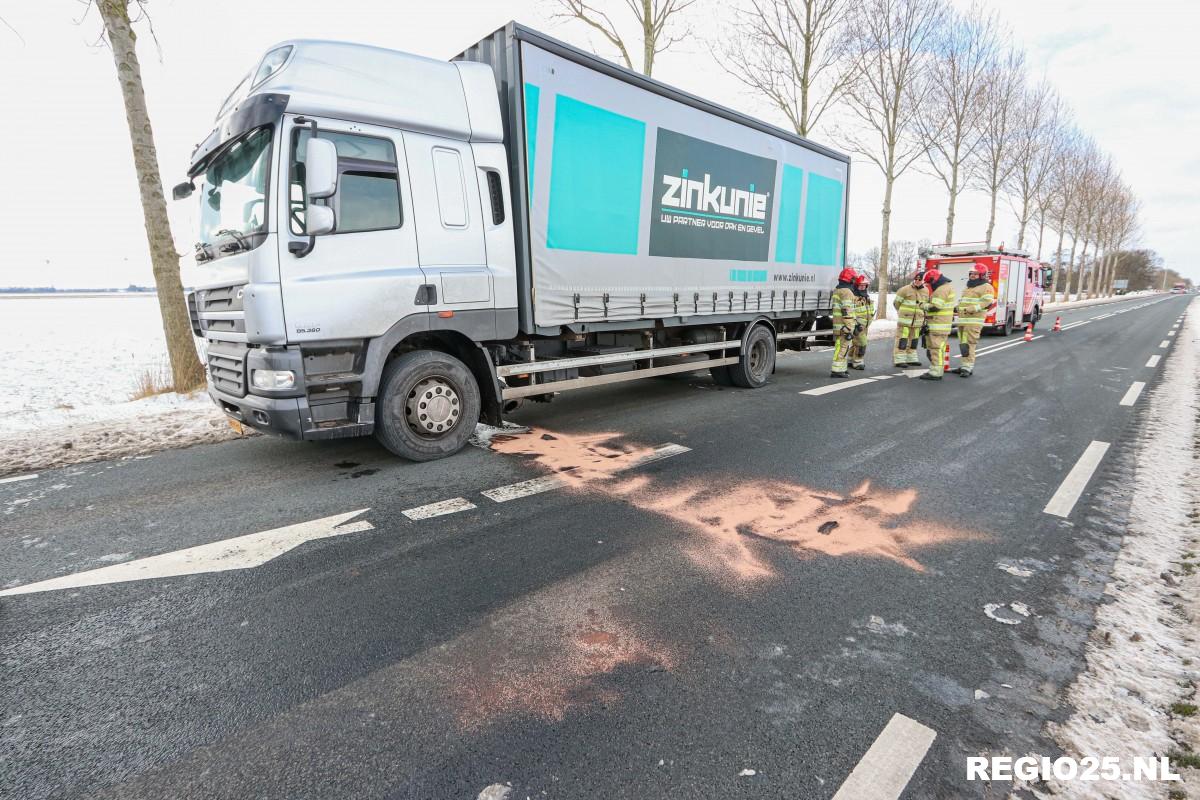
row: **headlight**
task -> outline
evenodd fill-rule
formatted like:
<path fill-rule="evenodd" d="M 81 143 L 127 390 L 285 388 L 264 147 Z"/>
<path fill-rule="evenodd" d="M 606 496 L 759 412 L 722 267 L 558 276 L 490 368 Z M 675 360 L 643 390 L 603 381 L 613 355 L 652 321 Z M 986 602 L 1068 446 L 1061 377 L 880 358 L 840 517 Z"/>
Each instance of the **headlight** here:
<path fill-rule="evenodd" d="M 252 373 L 252 383 L 255 388 L 267 390 L 274 390 L 289 389 L 295 387 L 295 372 L 288 370 L 276 370 L 254 369 Z"/>

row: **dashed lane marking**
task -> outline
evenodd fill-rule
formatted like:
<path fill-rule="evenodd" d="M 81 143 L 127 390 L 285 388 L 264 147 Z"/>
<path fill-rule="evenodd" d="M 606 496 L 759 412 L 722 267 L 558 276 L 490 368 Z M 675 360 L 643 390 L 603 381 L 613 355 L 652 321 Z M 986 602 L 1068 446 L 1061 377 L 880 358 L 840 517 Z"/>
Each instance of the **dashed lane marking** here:
<path fill-rule="evenodd" d="M 1132 382 L 1130 387 L 1120 401 L 1118 405 L 1125 406 L 1133 406 L 1136 402 L 1141 393 L 1145 387 L 1145 382 Z"/>
<path fill-rule="evenodd" d="M 1069 516 L 1082 493 L 1110 446 L 1108 442 L 1092 441 L 1078 460 L 1044 509 L 1044 513 L 1065 518 Z"/>
<path fill-rule="evenodd" d="M 470 510 L 476 508 L 474 504 L 462 497 L 458 497 L 404 510 L 400 512 L 407 518 L 414 521 Z"/>
<path fill-rule="evenodd" d="M 1167 333 L 1167 337 L 1171 337 L 1175 336 L 1176 332 L 1173 328 L 1172 330 L 1171 330 Z"/>
<path fill-rule="evenodd" d="M 35 479 L 39 477 L 38 473 L 14 476 L 0 479 L 0 484 L 3 484 L 19 482 Z"/>
<path fill-rule="evenodd" d="M 1169 340 L 1165 339 L 1160 343 L 1159 348 L 1162 349 L 1167 348 L 1170 344 Z"/>
<path fill-rule="evenodd" d="M 567 485 L 567 480 L 556 473 L 483 491 L 482 495 L 495 502 L 506 502 L 556 489 Z M 688 447 L 672 443 L 666 443 L 656 447 L 649 453 L 632 461 L 619 471 L 622 472 L 690 451 Z"/>
<path fill-rule="evenodd" d="M 351 520 L 370 509 L 362 509 L 275 529 L 255 533 L 34 583 L 0 591 L 0 596 L 41 592 L 132 581 L 252 568 L 263 564 L 309 541 L 375 529 L 372 524 L 364 520 Z"/>
<path fill-rule="evenodd" d="M 819 396 L 856 386 L 866 385 L 875 382 L 870 378 L 861 378 L 852 380 L 843 380 L 837 383 L 827 385 L 804 391 L 800 391 L 799 394 L 810 396 Z"/>
<path fill-rule="evenodd" d="M 1161 355 L 1152 355 L 1148 360 L 1145 367 L 1150 368 L 1155 368 L 1159 363 L 1161 359 Z"/>
<path fill-rule="evenodd" d="M 936 737 L 936 731 L 898 713 L 893 716 L 834 796 L 833 800 L 897 800 L 902 794 Z"/>

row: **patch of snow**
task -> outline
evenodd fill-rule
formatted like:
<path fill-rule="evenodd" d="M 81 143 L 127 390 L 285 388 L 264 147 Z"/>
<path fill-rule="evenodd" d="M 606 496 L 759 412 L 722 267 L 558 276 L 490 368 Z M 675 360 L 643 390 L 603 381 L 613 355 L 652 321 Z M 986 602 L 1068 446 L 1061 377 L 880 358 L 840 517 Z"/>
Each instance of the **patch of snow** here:
<path fill-rule="evenodd" d="M 1015 576 L 1018 577 L 1030 577 L 1033 573 L 1031 570 L 1004 562 L 998 562 L 996 566 L 1000 570 Z"/>
<path fill-rule="evenodd" d="M 512 791 L 512 787 L 497 783 L 490 785 L 481 791 L 477 797 L 477 800 L 506 800 Z"/>
<path fill-rule="evenodd" d="M 888 623 L 881 617 L 874 615 L 870 616 L 866 625 L 867 629 L 874 633 L 882 635 L 889 635 L 901 637 L 910 634 L 909 629 L 902 623 Z"/>
<path fill-rule="evenodd" d="M 1007 609 L 1004 603 L 989 603 L 984 606 L 984 611 L 985 615 L 997 622 L 1007 625 L 1016 625 L 1020 624 L 1021 620 L 1007 616 Z"/>
<path fill-rule="evenodd" d="M 506 421 L 500 427 L 496 427 L 482 423 L 478 423 L 468 442 L 473 445 L 484 449 L 490 449 L 493 438 L 497 435 L 513 435 L 529 433 L 531 428 Z"/>
<path fill-rule="evenodd" d="M 1173 588 L 1161 577 L 1195 548 L 1196 528 L 1189 526 L 1188 514 L 1200 504 L 1200 463 L 1195 458 L 1200 410 L 1200 363 L 1195 342 L 1200 334 L 1200 316 L 1189 312 L 1185 324 L 1191 336 L 1182 337 L 1164 371 L 1162 381 L 1151 393 L 1146 439 L 1141 446 L 1131 501 L 1129 526 L 1105 593 L 1113 600 L 1097 609 L 1095 630 L 1086 650 L 1087 666 L 1068 690 L 1067 697 L 1075 711 L 1063 724 L 1050 724 L 1050 731 L 1067 754 L 1077 756 L 1119 756 L 1127 765 L 1131 757 L 1161 755 L 1175 748 L 1169 706 L 1194 691 L 1195 664 L 1200 658 L 1200 645 L 1178 597 L 1196 598 L 1200 575 L 1180 577 L 1180 588 Z M 1151 782 L 1112 784 L 1051 781 L 1042 797 L 1067 798 L 1093 797 L 1099 788 L 1126 797 L 1162 797 L 1162 786 Z M 1192 300 L 1189 311 L 1200 311 L 1200 301 Z"/>
<path fill-rule="evenodd" d="M 988 699 L 992 696 L 985 691 L 977 688 L 974 692 L 974 700 L 981 700 Z"/>
<path fill-rule="evenodd" d="M 756 770 L 748 768 L 739 771 L 739 777 L 751 777 L 757 774 Z"/>

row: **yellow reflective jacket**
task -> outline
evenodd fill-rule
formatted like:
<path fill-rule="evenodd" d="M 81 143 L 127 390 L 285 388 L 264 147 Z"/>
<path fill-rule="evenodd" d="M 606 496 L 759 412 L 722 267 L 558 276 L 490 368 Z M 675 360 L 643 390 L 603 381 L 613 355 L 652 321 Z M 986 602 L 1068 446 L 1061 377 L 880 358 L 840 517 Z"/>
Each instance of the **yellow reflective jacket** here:
<path fill-rule="evenodd" d="M 834 328 L 846 327 L 853 328 L 856 320 L 856 311 L 858 303 L 858 299 L 849 287 L 839 287 L 833 292 L 832 301 L 832 314 Z"/>
<path fill-rule="evenodd" d="M 930 297 L 928 290 L 923 284 L 921 288 L 914 287 L 909 283 L 899 288 L 894 295 L 893 306 L 898 311 L 898 325 L 902 327 L 913 327 L 918 328 L 924 324 L 925 315 L 924 306 L 929 301 Z"/>
<path fill-rule="evenodd" d="M 856 295 L 857 305 L 855 311 L 856 320 L 866 328 L 874 318 L 875 309 L 874 304 L 869 295 L 865 297 Z"/>
<path fill-rule="evenodd" d="M 945 282 L 931 293 L 929 302 L 925 304 L 929 332 L 935 334 L 940 333 L 949 334 L 952 328 L 953 317 L 957 299 L 957 295 L 951 283 Z"/>
<path fill-rule="evenodd" d="M 959 324 L 974 325 L 983 325 L 988 309 L 995 300 L 994 289 L 989 281 L 977 286 L 965 288 L 956 308 Z"/>

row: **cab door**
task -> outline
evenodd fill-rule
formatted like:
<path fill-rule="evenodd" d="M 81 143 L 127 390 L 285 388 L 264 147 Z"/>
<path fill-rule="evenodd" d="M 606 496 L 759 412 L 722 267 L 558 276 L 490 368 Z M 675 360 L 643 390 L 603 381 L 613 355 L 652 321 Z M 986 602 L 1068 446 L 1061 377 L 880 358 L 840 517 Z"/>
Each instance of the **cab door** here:
<path fill-rule="evenodd" d="M 335 232 L 315 238 L 313 250 L 303 257 L 289 250 L 289 242 L 305 242 L 303 177 L 306 144 L 312 133 L 309 124 L 296 125 L 293 118 L 286 119 L 280 163 L 285 165 L 274 183 L 286 202 L 280 203 L 280 276 L 288 341 L 297 342 L 376 337 L 384 333 L 401 318 L 419 313 L 425 320 L 427 308 L 415 304 L 420 287 L 428 281 L 419 261 L 416 227 L 403 139 L 399 132 L 383 127 L 316 118 L 320 137 L 334 142 L 338 157 L 338 190 L 329 201 L 335 211 Z"/>
<path fill-rule="evenodd" d="M 419 262 L 430 283 L 436 287 L 436 302 L 428 308 L 445 321 L 453 311 L 454 327 L 478 339 L 495 338 L 495 293 L 485 247 L 485 222 L 473 154 L 469 143 L 434 136 L 405 132 L 404 138 L 416 207 L 414 211 L 418 242 Z"/>

